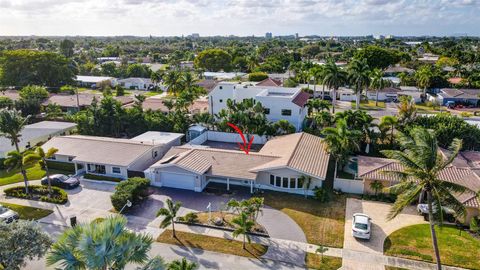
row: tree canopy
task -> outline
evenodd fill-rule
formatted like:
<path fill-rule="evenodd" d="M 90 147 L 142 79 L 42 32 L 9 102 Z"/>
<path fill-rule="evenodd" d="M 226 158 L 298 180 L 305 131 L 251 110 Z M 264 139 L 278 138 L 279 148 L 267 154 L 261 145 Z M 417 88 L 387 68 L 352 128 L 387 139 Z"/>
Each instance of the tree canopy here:
<path fill-rule="evenodd" d="M 222 70 L 226 71 L 230 71 L 232 67 L 232 59 L 231 55 L 227 52 L 221 49 L 208 49 L 199 53 L 197 57 L 195 58 L 194 63 L 196 67 L 209 71 L 217 72 Z"/>

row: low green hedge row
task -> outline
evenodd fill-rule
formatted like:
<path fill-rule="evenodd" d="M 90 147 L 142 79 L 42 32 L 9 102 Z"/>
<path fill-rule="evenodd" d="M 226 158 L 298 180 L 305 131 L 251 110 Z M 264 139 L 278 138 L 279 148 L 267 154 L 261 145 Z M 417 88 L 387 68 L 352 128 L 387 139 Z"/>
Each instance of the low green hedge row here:
<path fill-rule="evenodd" d="M 125 179 L 114 177 L 107 176 L 92 174 L 88 174 L 88 173 L 84 175 L 85 180 L 86 179 L 95 180 L 105 181 L 116 182 L 120 182 L 124 180 Z"/>
<path fill-rule="evenodd" d="M 134 206 L 144 200 L 148 195 L 148 188 L 151 182 L 147 179 L 138 177 L 133 177 L 121 182 L 116 186 L 114 194 L 111 195 L 111 201 L 116 211 L 120 211 L 123 207 L 126 204 L 127 200 L 131 201 Z M 130 209 L 124 209 L 124 212 L 126 212 Z"/>
<path fill-rule="evenodd" d="M 48 168 L 51 169 L 57 170 L 74 173 L 75 171 L 75 165 L 72 163 L 62 162 L 56 161 L 52 161 L 48 160 L 47 163 Z"/>
<path fill-rule="evenodd" d="M 29 185 L 29 194 L 25 194 L 25 187 L 21 186 L 9 188 L 4 190 L 5 195 L 8 196 L 25 199 L 34 200 L 52 203 L 59 204 L 65 204 L 68 200 L 68 194 L 63 190 L 57 187 L 52 187 L 53 193 L 51 197 L 47 196 L 49 195 L 48 191 L 48 187 L 39 185 Z"/>

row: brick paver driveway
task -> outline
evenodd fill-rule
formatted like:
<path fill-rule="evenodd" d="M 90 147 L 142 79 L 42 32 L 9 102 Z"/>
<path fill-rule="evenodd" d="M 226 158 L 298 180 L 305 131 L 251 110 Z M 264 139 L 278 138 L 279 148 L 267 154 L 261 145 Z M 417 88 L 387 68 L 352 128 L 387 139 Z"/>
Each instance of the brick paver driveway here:
<path fill-rule="evenodd" d="M 425 222 L 422 216 L 418 215 L 414 207 L 409 207 L 394 219 L 390 221 L 387 221 L 387 216 L 390 210 L 391 204 L 348 198 L 346 208 L 346 217 L 344 243 L 344 250 L 350 250 L 376 254 L 383 254 L 383 245 L 386 238 L 389 235 L 393 232 L 403 227 Z M 364 213 L 368 215 L 372 218 L 372 235 L 370 240 L 368 241 L 356 239 L 351 235 L 352 217 L 354 213 Z M 366 262 L 365 268 L 359 268 L 359 258 L 354 259 L 344 258 L 343 263 L 343 269 L 384 269 L 384 265 L 375 265 L 370 262 Z"/>

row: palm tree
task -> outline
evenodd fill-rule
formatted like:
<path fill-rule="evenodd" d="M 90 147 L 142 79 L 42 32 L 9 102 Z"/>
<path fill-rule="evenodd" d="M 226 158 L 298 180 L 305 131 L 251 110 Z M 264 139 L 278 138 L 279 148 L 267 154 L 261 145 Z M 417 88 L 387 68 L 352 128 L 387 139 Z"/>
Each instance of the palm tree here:
<path fill-rule="evenodd" d="M 166 208 L 162 208 L 158 211 L 157 216 L 164 216 L 164 218 L 160 226 L 161 228 L 165 228 L 169 226 L 170 225 L 172 225 L 172 235 L 175 239 L 176 237 L 175 226 L 174 226 L 178 211 L 182 205 L 181 202 L 176 202 L 174 203 L 171 199 L 167 199 L 166 203 L 167 207 Z"/>
<path fill-rule="evenodd" d="M 57 263 L 62 269 L 124 269 L 127 264 L 132 263 L 144 265 L 150 265 L 148 253 L 154 240 L 148 234 L 138 234 L 127 229 L 126 226 L 127 222 L 126 218 L 119 216 L 114 216 L 106 219 L 100 222 L 92 222 L 88 224 L 81 224 L 69 229 L 65 230 L 56 243 L 53 244 L 50 252 L 46 259 L 48 267 Z"/>
<path fill-rule="evenodd" d="M 403 171 L 388 171 L 384 173 L 393 175 L 401 179 L 400 183 L 389 188 L 394 192 L 399 194 L 389 213 L 388 218 L 390 220 L 394 218 L 406 207 L 416 200 L 422 193 L 426 193 L 428 206 L 430 228 L 432 239 L 432 243 L 436 257 L 437 269 L 441 270 L 441 264 L 435 228 L 434 215 L 434 208 L 441 209 L 443 204 L 453 209 L 457 214 L 461 216 L 466 212 L 463 204 L 452 194 L 465 192 L 465 188 L 455 183 L 444 181 L 439 178 L 441 171 L 451 164 L 459 152 L 462 146 L 462 141 L 458 139 L 454 139 L 449 148 L 450 154 L 445 157 L 441 154 L 438 146 L 437 139 L 433 131 L 420 127 L 416 127 L 411 130 L 409 135 L 400 132 L 397 137 L 403 150 L 387 150 L 381 151 L 386 157 L 397 160 L 403 167 Z M 442 222 L 441 210 L 440 215 L 439 222 Z"/>
<path fill-rule="evenodd" d="M 27 168 L 36 164 L 41 158 L 37 155 L 33 153 L 28 153 L 24 154 L 19 152 L 15 150 L 8 152 L 4 163 L 7 168 L 7 171 L 17 170 L 21 170 L 22 175 L 26 175 L 26 169 L 24 168 Z M 29 193 L 28 184 L 28 179 L 26 182 L 24 179 L 25 187 L 25 193 L 27 194 Z"/>
<path fill-rule="evenodd" d="M 181 87 L 181 74 L 179 71 L 173 70 L 169 72 L 164 76 L 164 82 L 167 87 L 169 93 L 170 93 L 176 96 L 179 92 Z"/>
<path fill-rule="evenodd" d="M 324 72 L 323 85 L 327 86 L 331 91 L 332 89 L 332 113 L 335 113 L 336 93 L 337 90 L 347 82 L 347 73 L 336 65 L 333 59 L 329 59 L 326 64 L 324 68 Z"/>
<path fill-rule="evenodd" d="M 316 90 L 316 86 L 323 78 L 323 70 L 322 66 L 318 66 L 318 65 L 310 69 L 310 74 L 311 78 L 313 78 L 314 87 L 313 90 L 313 97 L 315 98 L 317 97 Z M 322 100 L 324 97 L 324 92 L 322 89 Z"/>
<path fill-rule="evenodd" d="M 247 69 L 249 72 L 253 72 L 258 65 L 258 57 L 255 55 L 249 55 L 247 58 Z"/>
<path fill-rule="evenodd" d="M 372 181 L 369 186 L 370 186 L 370 187 L 374 192 L 375 197 L 376 197 L 379 191 L 383 189 L 384 186 L 383 186 L 382 182 L 375 180 L 376 181 Z"/>
<path fill-rule="evenodd" d="M 182 260 L 175 260 L 168 264 L 167 270 L 193 270 L 197 268 L 197 264 L 194 262 L 189 262 L 186 258 L 182 258 Z"/>
<path fill-rule="evenodd" d="M 433 74 L 432 70 L 430 66 L 424 65 L 426 66 L 422 66 L 415 74 L 415 77 L 417 82 L 417 86 L 422 89 L 423 89 L 423 100 L 425 100 L 426 96 L 426 90 L 429 86 L 430 87 Z"/>
<path fill-rule="evenodd" d="M 237 226 L 235 230 L 232 233 L 235 238 L 239 236 L 239 235 L 243 235 L 243 246 L 242 244 L 243 249 L 246 249 L 246 241 L 247 239 L 250 244 L 250 238 L 248 233 L 253 229 L 254 223 L 249 217 L 249 216 L 246 212 L 242 212 L 237 217 L 232 220 L 232 223 L 236 224 Z"/>
<path fill-rule="evenodd" d="M 36 155 L 43 164 L 46 174 L 48 185 L 49 195 L 51 196 L 53 192 L 52 189 L 49 171 L 48 167 L 47 160 L 48 159 L 54 156 L 57 151 L 58 153 L 58 149 L 54 148 L 50 148 L 47 152 L 44 151 L 42 147 L 37 147 L 36 150 Z M 30 157 L 27 154 L 26 158 Z"/>
<path fill-rule="evenodd" d="M 354 59 L 350 64 L 349 70 L 348 79 L 350 83 L 353 87 L 353 89 L 356 95 L 356 109 L 359 110 L 360 106 L 360 101 L 361 95 L 364 89 L 368 88 L 370 81 L 370 72 L 368 64 L 366 59 L 358 60 L 360 59 Z"/>
<path fill-rule="evenodd" d="M 334 178 L 336 178 L 338 165 L 343 163 L 349 155 L 354 151 L 359 150 L 360 145 L 359 140 L 361 136 L 361 131 L 348 129 L 347 124 L 345 119 L 337 119 L 335 127 L 328 127 L 322 130 L 322 133 L 325 137 L 325 141 L 327 144 L 327 148 L 328 152 L 332 155 L 335 160 L 335 165 Z"/>
<path fill-rule="evenodd" d="M 378 106 L 378 99 L 379 91 L 384 89 L 392 85 L 390 80 L 387 80 L 383 79 L 383 71 L 377 68 L 372 71 L 370 81 L 370 87 L 374 89 L 375 89 L 376 95 L 375 102 L 375 106 Z"/>
<path fill-rule="evenodd" d="M 0 136 L 4 137 L 10 140 L 12 145 L 14 145 L 17 153 L 21 155 L 21 152 L 18 144 L 20 141 L 21 136 L 21 132 L 27 123 L 29 116 L 25 117 L 22 116 L 20 111 L 13 109 L 12 110 L 6 109 L 0 109 Z M 23 165 L 23 162 L 19 162 L 19 168 L 23 178 L 25 185 L 25 191 L 28 195 L 29 192 L 28 185 L 28 180 L 25 168 Z"/>
<path fill-rule="evenodd" d="M 388 115 L 381 117 L 379 126 L 380 130 L 389 130 L 390 132 L 390 146 L 393 146 L 394 140 L 394 130 L 398 123 L 398 121 L 397 117 L 389 115 Z"/>
<path fill-rule="evenodd" d="M 296 129 L 288 120 L 282 119 L 273 124 L 274 127 L 277 135 L 285 135 L 293 133 L 295 133 Z"/>

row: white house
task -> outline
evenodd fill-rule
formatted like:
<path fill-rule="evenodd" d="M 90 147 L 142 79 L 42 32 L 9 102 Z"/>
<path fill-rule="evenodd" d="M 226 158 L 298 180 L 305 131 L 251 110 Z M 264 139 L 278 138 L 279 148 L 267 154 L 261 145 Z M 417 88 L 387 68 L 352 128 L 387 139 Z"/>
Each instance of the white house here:
<path fill-rule="evenodd" d="M 22 131 L 19 144 L 20 151 L 23 151 L 31 147 L 33 147 L 52 138 L 52 137 L 60 135 L 67 135 L 71 133 L 76 127 L 75 123 L 66 122 L 46 121 L 42 121 L 34 124 L 26 125 Z M 5 158 L 9 151 L 15 150 L 15 147 L 12 145 L 10 140 L 4 137 L 0 137 L 0 158 Z"/>
<path fill-rule="evenodd" d="M 89 76 L 77 75 L 75 79 L 75 80 L 79 86 L 87 87 L 92 88 L 96 88 L 98 83 L 104 82 L 108 81 L 112 87 L 117 85 L 117 79 L 113 77 L 99 76 Z"/>
<path fill-rule="evenodd" d="M 157 162 L 145 171 L 145 176 L 151 180 L 151 184 L 155 186 L 185 189 L 200 192 L 210 183 L 221 183 L 226 185 L 227 190 L 233 185 L 248 186 L 253 193 L 253 188 L 267 189 L 285 192 L 301 194 L 305 193 L 312 194 L 315 187 L 321 187 L 326 177 L 329 159 L 325 144 L 321 138 L 307 133 L 296 133 L 277 137 L 269 141 L 257 152 L 252 152 L 247 155 L 242 151 L 203 147 L 188 146 L 174 147 L 166 153 L 163 159 Z"/>
<path fill-rule="evenodd" d="M 422 93 L 418 88 L 414 87 L 401 87 L 399 88 L 389 87 L 378 91 L 378 100 L 380 101 L 397 100 L 402 96 L 410 96 L 416 103 L 421 102 L 421 95 Z M 371 90 L 367 91 L 367 96 L 369 100 L 375 100 L 376 98 L 376 91 L 374 90 Z"/>
<path fill-rule="evenodd" d="M 44 144 L 45 148 L 55 147 L 59 151 L 50 159 L 57 161 L 71 163 L 75 164 L 75 169 L 76 173 L 85 173 L 115 177 L 125 179 L 133 175 L 143 174 L 143 171 L 162 158 L 165 153 L 173 146 L 177 146 L 181 144 L 181 138 L 185 135 L 177 133 L 155 132 L 147 132 L 131 139 L 125 139 L 90 136 L 83 136 L 79 135 L 55 137 Z"/>
<path fill-rule="evenodd" d="M 120 79 L 118 80 L 118 84 L 127 89 L 138 90 L 147 90 L 151 89 L 155 86 L 151 79 L 147 78 L 131 77 L 132 78 Z"/>
<path fill-rule="evenodd" d="M 221 110 L 226 108 L 227 99 L 230 99 L 236 102 L 240 102 L 246 99 L 253 98 L 256 102 L 260 102 L 265 109 L 265 113 L 268 120 L 274 122 L 283 119 L 288 120 L 297 130 L 301 129 L 303 121 L 307 114 L 307 109 L 305 106 L 311 94 L 304 92 L 299 88 L 292 88 L 264 86 L 259 87 L 249 84 L 243 84 L 224 82 L 220 82 L 208 95 L 209 101 L 209 112 L 214 115 L 219 113 Z"/>

